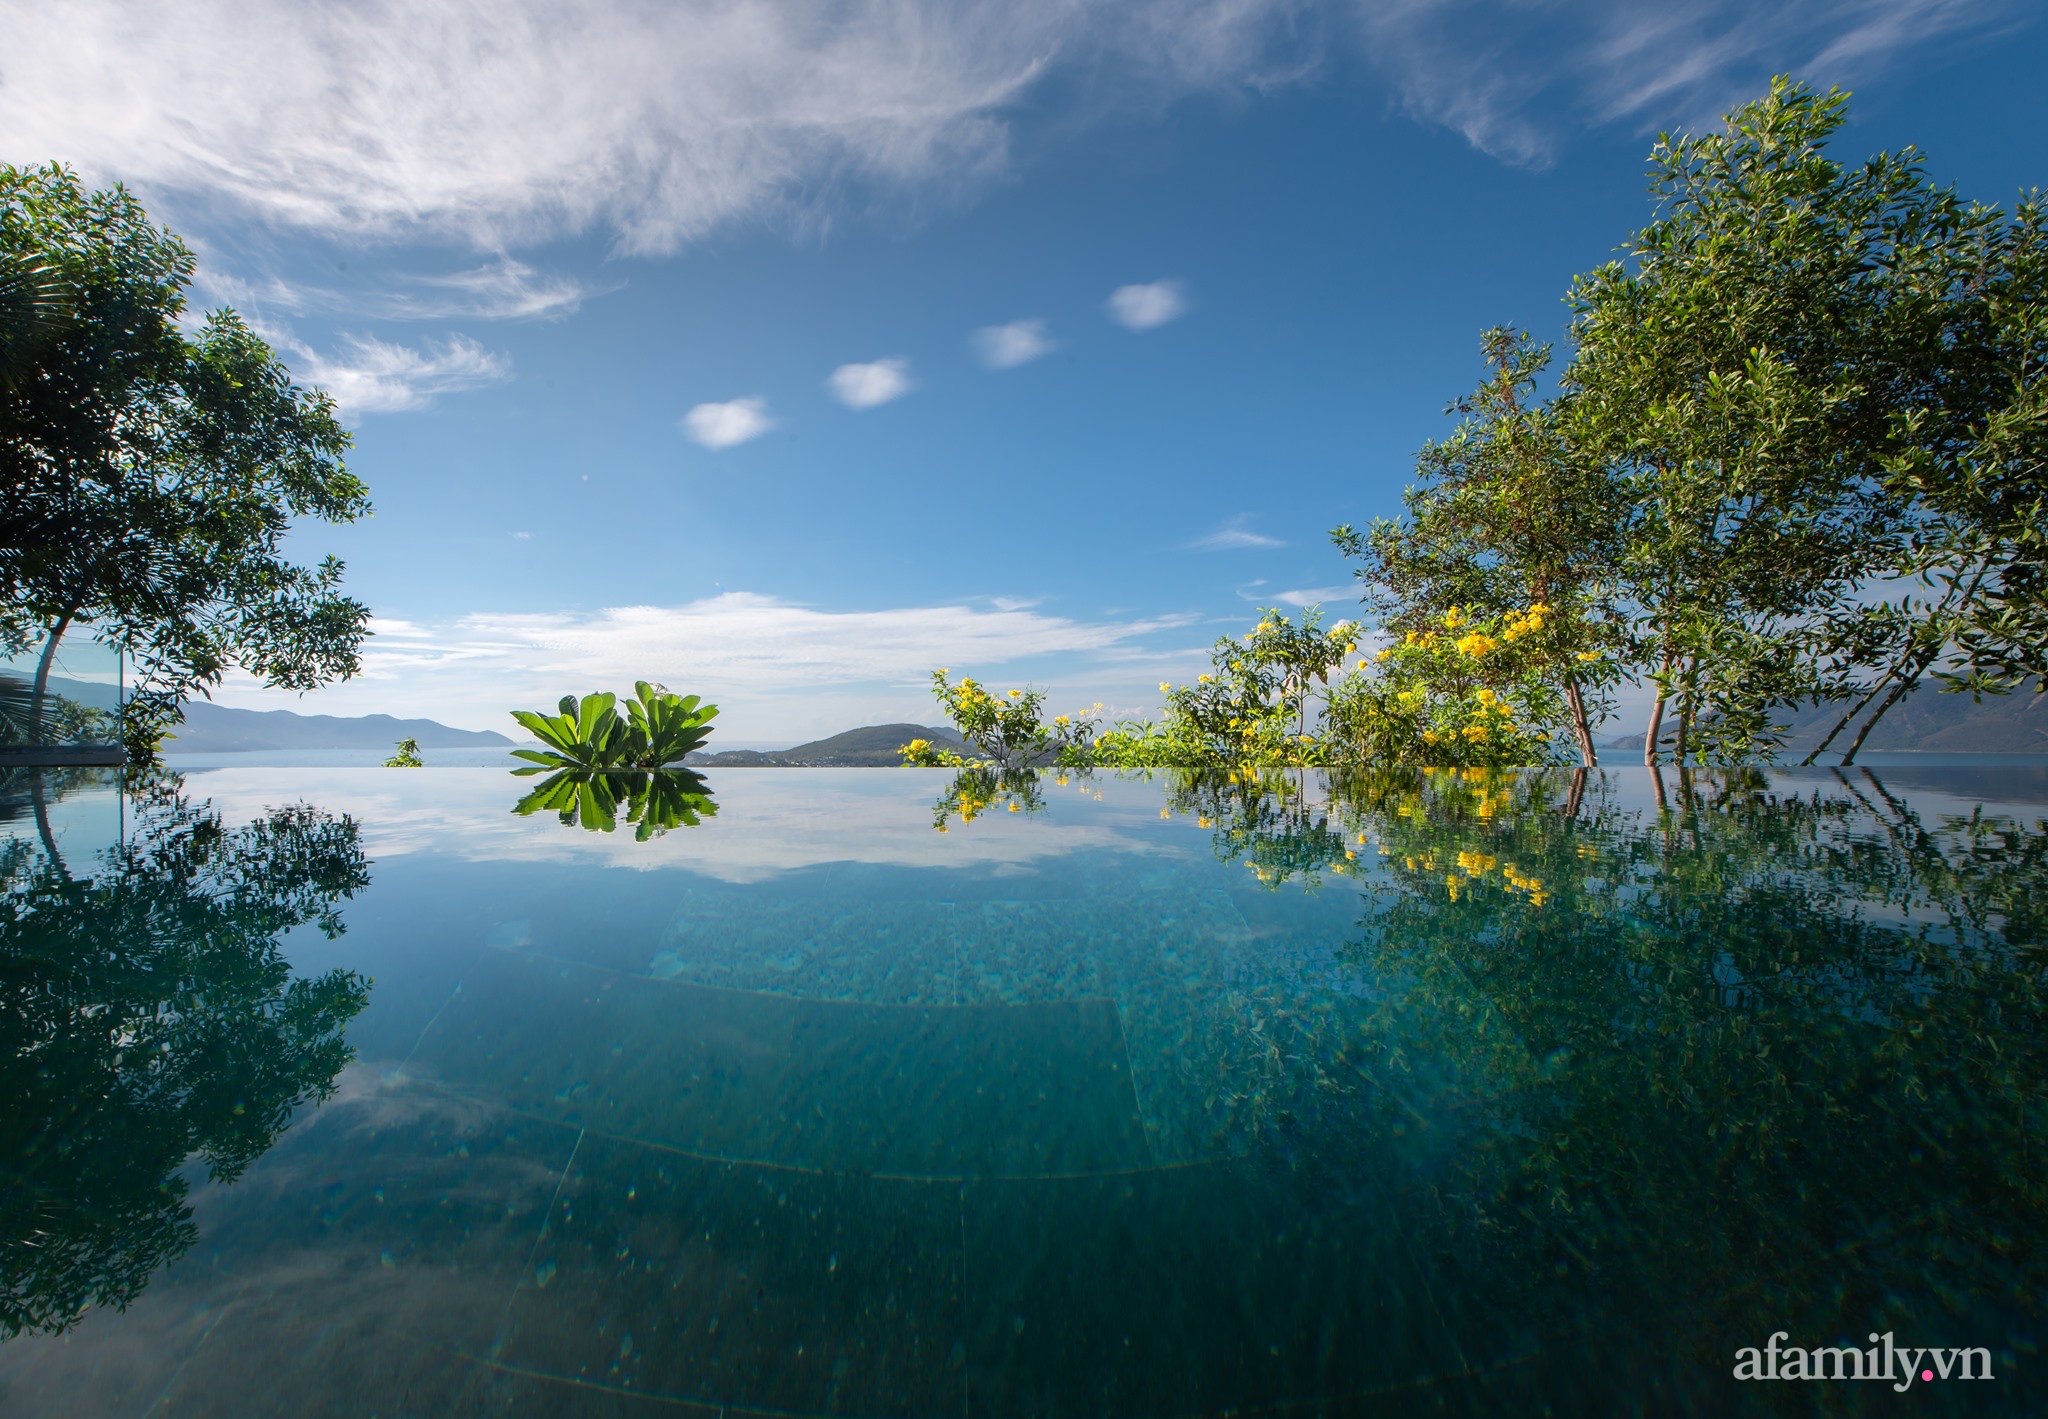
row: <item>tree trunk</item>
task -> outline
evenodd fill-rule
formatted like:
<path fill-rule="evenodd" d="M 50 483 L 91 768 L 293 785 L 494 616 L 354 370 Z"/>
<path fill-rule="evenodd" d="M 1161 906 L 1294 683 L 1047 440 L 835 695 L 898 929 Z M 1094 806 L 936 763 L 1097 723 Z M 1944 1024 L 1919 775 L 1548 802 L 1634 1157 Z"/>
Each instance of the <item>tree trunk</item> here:
<path fill-rule="evenodd" d="M 48 680 L 56 648 L 76 612 L 74 608 L 64 613 L 49 629 L 45 644 L 39 659 L 32 693 L 28 740 L 31 745 L 42 744 Z"/>
<path fill-rule="evenodd" d="M 1572 717 L 1572 727 L 1582 755 L 1582 766 L 1588 768 L 1597 767 L 1597 752 L 1592 739 L 1583 695 L 1574 676 L 1567 674 L 1565 678 L 1565 690 Z"/>
<path fill-rule="evenodd" d="M 1845 766 L 1854 762 L 1856 755 L 1871 732 L 1884 715 L 1912 686 L 1918 675 L 1910 678 L 1902 678 L 1889 695 L 1863 725 L 1839 762 Z"/>

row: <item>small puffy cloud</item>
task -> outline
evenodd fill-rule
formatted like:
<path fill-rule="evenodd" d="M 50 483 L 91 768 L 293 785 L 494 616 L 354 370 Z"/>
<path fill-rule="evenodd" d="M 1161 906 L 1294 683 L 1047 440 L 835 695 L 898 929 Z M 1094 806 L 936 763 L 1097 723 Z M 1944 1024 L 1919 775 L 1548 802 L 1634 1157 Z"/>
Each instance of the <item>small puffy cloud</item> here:
<path fill-rule="evenodd" d="M 287 337 L 279 340 L 294 356 L 294 376 L 331 394 L 342 410 L 350 414 L 412 410 L 426 407 L 436 395 L 502 382 L 512 377 L 511 362 L 459 334 L 441 342 L 429 342 L 424 349 L 384 342 L 369 336 L 347 335 L 340 353 L 325 356 Z"/>
<path fill-rule="evenodd" d="M 834 397 L 847 406 L 857 410 L 873 408 L 901 397 L 914 387 L 907 359 L 888 358 L 866 363 L 851 363 L 837 368 L 826 382 Z"/>
<path fill-rule="evenodd" d="M 691 439 L 708 449 L 721 450 L 754 439 L 774 427 L 764 398 L 747 397 L 724 402 L 703 403 L 691 408 L 681 421 L 681 426 Z"/>
<path fill-rule="evenodd" d="M 1280 539 L 1255 532 L 1245 526 L 1247 518 L 1241 515 L 1231 519 L 1218 529 L 1186 544 L 1186 549 L 1208 551 L 1278 548 L 1287 545 Z"/>
<path fill-rule="evenodd" d="M 1114 291 L 1106 303 L 1106 310 L 1112 319 L 1132 331 L 1146 331 L 1176 320 L 1188 310 L 1188 301 L 1179 281 L 1162 280 L 1153 283 L 1126 285 Z"/>
<path fill-rule="evenodd" d="M 971 342 L 977 357 L 991 369 L 1009 369 L 1036 360 L 1056 347 L 1047 332 L 1045 322 L 1039 319 L 1025 319 L 998 326 L 984 327 L 974 332 Z"/>

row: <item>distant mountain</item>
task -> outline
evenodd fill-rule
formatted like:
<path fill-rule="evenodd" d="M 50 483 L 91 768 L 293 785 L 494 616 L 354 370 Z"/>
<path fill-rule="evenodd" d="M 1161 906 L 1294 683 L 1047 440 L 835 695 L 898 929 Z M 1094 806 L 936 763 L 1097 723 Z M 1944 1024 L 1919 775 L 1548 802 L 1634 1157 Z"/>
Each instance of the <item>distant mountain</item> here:
<path fill-rule="evenodd" d="M 2048 753 L 2048 697 L 2021 693 L 1974 702 L 1967 694 L 1943 694 L 1938 687 L 1922 685 L 1901 699 L 1882 719 L 1863 746 L 1864 750 L 1981 753 Z M 1794 715 L 1784 757 L 1796 759 L 1811 750 L 1835 723 L 1846 706 L 1814 706 Z M 1612 740 L 1608 748 L 1641 750 L 1646 739 L 1642 732 Z M 1828 754 L 1846 747 L 1853 730 L 1837 738 Z M 1668 719 L 1664 740 L 1669 743 Z"/>
<path fill-rule="evenodd" d="M 302 715 L 288 710 L 257 711 L 220 706 L 205 700 L 185 703 L 185 722 L 174 728 L 164 747 L 169 753 L 318 749 L 392 749 L 401 738 L 414 738 L 422 749 L 512 747 L 515 741 L 493 731 L 464 731 L 427 719 L 400 719 L 381 714 L 353 717 Z"/>
<path fill-rule="evenodd" d="M 700 751 L 687 756 L 686 764 L 702 767 L 783 766 L 895 766 L 902 763 L 897 750 L 914 739 L 925 738 L 941 749 L 966 755 L 968 748 L 949 728 L 899 723 L 858 728 L 782 751 L 764 752 L 743 750 L 720 752 Z"/>

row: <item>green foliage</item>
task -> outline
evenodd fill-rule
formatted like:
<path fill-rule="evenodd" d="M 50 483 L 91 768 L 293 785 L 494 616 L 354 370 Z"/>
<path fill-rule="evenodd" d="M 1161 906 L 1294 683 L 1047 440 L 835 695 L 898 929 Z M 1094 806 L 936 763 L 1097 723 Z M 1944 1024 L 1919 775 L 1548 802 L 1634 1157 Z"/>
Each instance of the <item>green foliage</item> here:
<path fill-rule="evenodd" d="M 1057 715 L 1049 722 L 1042 721 L 1043 692 L 1014 688 L 1002 696 L 995 695 L 969 677 L 956 686 L 950 682 L 948 670 L 942 668 L 932 673 L 933 693 L 962 738 L 992 764 L 1007 770 L 1044 762 L 1077 763 L 1085 760 L 1095 721 L 1084 716 Z"/>
<path fill-rule="evenodd" d="M 301 519 L 348 522 L 369 512 L 366 490 L 341 464 L 350 441 L 326 395 L 296 386 L 270 349 L 230 311 L 211 312 L 193 334 L 181 328 L 193 257 L 122 188 L 89 193 L 68 169 L 0 167 L 0 512 L 0 644 L 12 652 L 86 622 L 129 657 L 135 691 L 123 709 L 123 735 L 135 755 L 150 755 L 184 699 L 203 693 L 237 665 L 277 688 L 306 689 L 355 672 L 369 611 L 340 593 L 341 564 L 332 557 L 306 568 L 283 559 L 285 535 Z"/>
<path fill-rule="evenodd" d="M 687 769 L 659 768 L 642 771 L 565 769 L 554 772 L 514 805 L 514 813 L 527 817 L 544 811 L 556 813 L 564 826 L 580 826 L 588 831 L 613 832 L 621 819 L 634 826 L 636 841 L 645 842 L 679 826 L 694 827 L 718 811 L 703 777 Z M 512 771 L 521 777 L 546 771 L 538 767 Z"/>
<path fill-rule="evenodd" d="M 1551 687 L 1540 728 L 1568 733 L 1586 765 L 1598 761 L 1591 727 L 1606 715 L 1619 669 L 1611 653 L 1629 644 L 1629 627 L 1611 601 L 1624 519 L 1612 480 L 1573 447 L 1554 407 L 1536 394 L 1551 351 L 1510 328 L 1495 328 L 1482 334 L 1482 351 L 1493 373 L 1470 395 L 1449 407 L 1461 420 L 1450 439 L 1425 445 L 1417 461 L 1421 482 L 1404 492 L 1405 520 L 1377 520 L 1366 534 L 1344 526 L 1331 534 L 1342 551 L 1362 562 L 1356 573 L 1382 630 L 1412 648 L 1415 635 L 1433 635 L 1447 615 L 1469 621 L 1479 631 L 1540 605 L 1547 619 L 1544 635 L 1522 640 L 1516 678 Z M 1417 745 L 1397 731 L 1405 715 L 1399 701 L 1372 692 L 1383 688 L 1396 697 L 1412 685 L 1356 686 L 1352 732 L 1365 761 L 1413 761 Z"/>
<path fill-rule="evenodd" d="M 677 696 L 660 685 L 638 680 L 624 718 L 616 712 L 617 698 L 609 693 L 563 697 L 553 717 L 529 711 L 511 711 L 513 718 L 551 748 L 546 750 L 514 749 L 513 755 L 542 767 L 517 772 L 531 773 L 554 769 L 658 769 L 676 763 L 701 746 L 711 731 L 709 721 L 718 713 L 716 705 L 702 704 L 697 696 Z"/>
<path fill-rule="evenodd" d="M 395 755 L 383 761 L 383 766 L 397 768 L 420 767 L 424 766 L 424 761 L 420 756 L 416 739 L 408 737 L 398 741 Z"/>
<path fill-rule="evenodd" d="M 1586 640 L 1583 627 L 1541 602 L 1479 620 L 1452 605 L 1434 626 L 1408 630 L 1339 683 L 1330 695 L 1329 736 L 1338 758 L 1346 764 L 1399 764 L 1525 766 L 1559 762 L 1565 755 L 1567 734 L 1578 728 L 1572 703 L 1560 690 L 1559 666 L 1571 662 L 1574 682 L 1582 688 L 1610 683 L 1615 673 L 1612 660 L 1596 651 L 1570 649 Z"/>
<path fill-rule="evenodd" d="M 0 1157 L 7 1159 L 8 1185 L 0 1190 L 0 1336 L 68 1330 L 93 1306 L 124 1307 L 196 1239 L 184 1169 L 196 1157 L 215 1181 L 232 1181 L 277 1140 L 304 1102 L 327 1098 L 350 1055 L 343 1029 L 368 1001 L 368 981 L 348 970 L 295 979 L 278 942 L 288 930 L 310 924 L 332 938 L 344 929 L 337 906 L 370 880 L 355 823 L 301 806 L 279 809 L 237 829 L 179 795 L 176 779 L 141 785 L 133 797 L 126 841 L 107 852 L 90 876 L 74 878 L 54 855 L 14 839 L 0 847 L 0 1097 Z"/>

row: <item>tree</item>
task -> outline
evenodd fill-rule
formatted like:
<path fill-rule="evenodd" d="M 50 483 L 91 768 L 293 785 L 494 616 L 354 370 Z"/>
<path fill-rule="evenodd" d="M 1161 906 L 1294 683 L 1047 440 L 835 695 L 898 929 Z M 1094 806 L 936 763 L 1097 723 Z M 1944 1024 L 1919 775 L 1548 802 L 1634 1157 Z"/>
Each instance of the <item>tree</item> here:
<path fill-rule="evenodd" d="M 0 638 L 13 652 L 42 640 L 35 698 L 42 699 L 56 646 L 81 623 L 127 654 L 136 674 L 122 729 L 133 753 L 149 757 L 184 699 L 206 692 L 237 664 L 276 687 L 304 690 L 355 673 L 368 610 L 339 592 L 343 565 L 332 556 L 309 568 L 285 560 L 282 545 L 294 518 L 349 522 L 369 512 L 366 489 L 341 463 L 351 441 L 326 394 L 296 385 L 269 347 L 231 311 L 212 312 L 192 335 L 180 327 L 194 259 L 124 188 L 88 192 L 71 171 L 55 164 L 37 169 L 0 165 L 0 366 Z"/>
<path fill-rule="evenodd" d="M 1585 766 L 1598 763 L 1591 725 L 1606 715 L 1617 662 L 1608 653 L 1627 643 L 1627 628 L 1613 601 L 1621 530 L 1613 482 L 1569 443 L 1558 407 L 1537 397 L 1537 381 L 1549 364 L 1550 348 L 1511 328 L 1495 327 L 1480 337 L 1490 374 L 1475 391 L 1445 411 L 1463 417 L 1450 439 L 1425 445 L 1417 460 L 1422 482 L 1404 491 L 1405 521 L 1377 520 L 1365 534 L 1345 525 L 1331 533 L 1339 548 L 1362 563 L 1356 571 L 1382 630 L 1404 637 L 1403 648 L 1437 632 L 1446 616 L 1479 632 L 1496 620 L 1522 622 L 1531 607 L 1541 607 L 1541 636 L 1522 640 L 1520 668 L 1551 687 Z"/>
<path fill-rule="evenodd" d="M 1776 749 L 1778 712 L 1808 698 L 1842 699 L 1873 655 L 1933 623 L 1904 604 L 1886 621 L 1865 611 L 1873 588 L 1927 564 L 1919 549 L 1961 545 L 1938 526 L 1937 485 L 1917 470 L 1952 467 L 1989 388 L 2010 387 L 2013 369 L 1989 369 L 1973 341 L 2002 218 L 1929 183 L 1912 148 L 1844 168 L 1823 152 L 1844 119 L 1846 96 L 1778 79 L 1766 98 L 1732 112 L 1722 133 L 1659 141 L 1650 158 L 1658 218 L 1631 239 L 1621 260 L 1577 279 L 1570 292 L 1576 353 L 1566 376 L 1567 439 L 1606 469 L 1627 515 L 1620 570 L 1644 654 L 1638 668 L 1656 689 L 1644 756 L 1655 763 L 1666 709 L 1675 710 L 1674 758 L 1739 758 Z M 1965 602 L 1986 589 L 1963 572 Z M 1957 532 L 1977 520 L 1957 502 Z"/>

